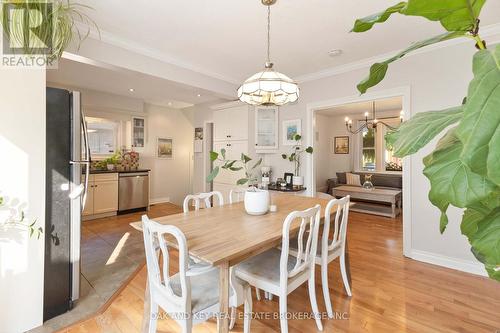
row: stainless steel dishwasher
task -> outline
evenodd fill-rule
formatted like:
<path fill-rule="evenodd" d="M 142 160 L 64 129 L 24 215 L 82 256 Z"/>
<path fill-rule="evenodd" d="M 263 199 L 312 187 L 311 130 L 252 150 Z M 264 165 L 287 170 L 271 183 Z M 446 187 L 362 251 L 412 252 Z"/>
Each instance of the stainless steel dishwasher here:
<path fill-rule="evenodd" d="M 149 172 L 128 172 L 126 173 L 119 173 L 119 211 L 131 210 L 132 209 L 147 208 L 149 204 Z"/>

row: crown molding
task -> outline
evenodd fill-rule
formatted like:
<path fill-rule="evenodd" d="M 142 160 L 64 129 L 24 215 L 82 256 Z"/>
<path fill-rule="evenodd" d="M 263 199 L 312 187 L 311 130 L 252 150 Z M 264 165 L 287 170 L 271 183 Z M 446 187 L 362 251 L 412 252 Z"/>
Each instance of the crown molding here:
<path fill-rule="evenodd" d="M 304 83 L 337 75 L 353 71 L 370 67 L 373 63 L 384 61 L 401 51 L 399 50 L 383 54 L 338 66 L 312 73 L 302 75 L 295 77 L 295 80 L 300 83 Z M 420 54 L 426 53 L 452 46 L 462 44 L 467 42 L 471 42 L 471 40 L 466 38 L 458 38 L 430 45 L 412 52 L 405 56 L 405 58 Z M 489 25 L 481 29 L 481 37 L 485 38 L 490 37 L 494 37 L 493 39 L 488 41 L 488 44 L 494 44 L 500 42 L 500 36 L 500 23 L 497 24 Z"/>
<path fill-rule="evenodd" d="M 155 59 L 171 65 L 195 72 L 224 82 L 236 85 L 241 84 L 240 80 L 213 72 L 183 61 L 169 54 L 167 54 L 156 49 L 148 48 L 128 39 L 122 38 L 103 30 L 97 31 L 91 27 L 81 23 L 77 23 L 77 28 L 83 31 L 90 30 L 89 38 L 104 42 L 104 43 L 131 51 L 141 55 Z M 295 77 L 296 82 L 303 83 L 333 76 L 353 71 L 370 67 L 373 63 L 383 61 L 391 57 L 401 50 L 397 50 L 372 57 L 363 59 L 338 66 L 315 72 L 301 75 Z M 468 42 L 471 40 L 464 38 L 458 38 L 427 46 L 404 56 L 409 57 Z M 494 37 L 494 40 L 488 40 L 489 44 L 494 44 L 500 42 L 500 23 L 484 26 L 481 30 L 481 35 L 483 38 Z"/>
<path fill-rule="evenodd" d="M 79 31 L 89 31 L 88 37 L 98 41 L 136 53 L 175 66 L 188 70 L 219 80 L 232 84 L 237 85 L 241 83 L 239 80 L 206 70 L 202 68 L 183 61 L 176 57 L 156 49 L 146 47 L 129 39 L 126 39 L 101 29 L 98 31 L 94 28 L 80 22 L 74 23 Z"/>

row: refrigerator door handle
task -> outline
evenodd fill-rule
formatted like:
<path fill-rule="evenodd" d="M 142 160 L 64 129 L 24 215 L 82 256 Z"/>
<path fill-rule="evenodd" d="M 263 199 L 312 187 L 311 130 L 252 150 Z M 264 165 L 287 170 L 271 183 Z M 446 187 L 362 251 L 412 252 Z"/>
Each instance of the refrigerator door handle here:
<path fill-rule="evenodd" d="M 84 190 L 83 194 L 81 207 L 81 211 L 83 211 L 85 207 L 88 193 L 88 183 L 90 175 L 90 168 L 91 164 L 90 155 L 90 149 L 89 145 L 87 125 L 85 119 L 85 115 L 82 109 L 81 112 L 81 117 L 82 127 L 84 134 L 84 141 L 85 157 L 85 161 L 82 162 L 86 164 L 85 171 Z"/>

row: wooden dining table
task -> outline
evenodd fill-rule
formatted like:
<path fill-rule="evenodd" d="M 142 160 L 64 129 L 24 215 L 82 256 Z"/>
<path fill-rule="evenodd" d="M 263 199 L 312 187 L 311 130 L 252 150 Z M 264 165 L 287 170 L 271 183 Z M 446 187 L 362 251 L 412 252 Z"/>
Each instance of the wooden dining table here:
<path fill-rule="evenodd" d="M 321 217 L 323 222 L 325 207 L 329 200 L 291 195 L 274 195 L 271 200 L 277 207 L 277 211 L 258 216 L 246 214 L 243 203 L 228 204 L 221 206 L 152 219 L 161 224 L 176 226 L 185 234 L 189 255 L 212 265 L 220 267 L 219 290 L 220 314 L 218 318 L 219 322 L 219 332 L 224 333 L 229 332 L 229 281 L 230 267 L 235 265 L 250 257 L 257 255 L 280 244 L 282 239 L 283 222 L 288 214 L 293 211 L 311 208 L 317 204 L 321 204 Z M 146 289 L 146 302 L 143 321 L 143 332 L 147 332 L 149 309 L 149 293 Z M 290 234 L 297 233 L 301 224 L 297 223 L 290 228 Z"/>

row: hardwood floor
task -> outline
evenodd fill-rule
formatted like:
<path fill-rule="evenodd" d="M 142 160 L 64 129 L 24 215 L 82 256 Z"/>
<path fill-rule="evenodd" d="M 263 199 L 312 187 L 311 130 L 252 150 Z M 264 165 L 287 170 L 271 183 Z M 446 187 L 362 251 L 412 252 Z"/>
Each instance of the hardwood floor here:
<path fill-rule="evenodd" d="M 332 304 L 338 319 L 323 319 L 324 332 L 449 332 L 494 333 L 500 330 L 500 284 L 489 279 L 407 259 L 402 256 L 402 228 L 400 220 L 351 212 L 348 229 L 348 241 L 351 269 L 353 298 L 348 297 L 343 289 L 337 260 L 330 265 L 330 285 Z M 139 332 L 142 318 L 144 292 L 146 281 L 146 271 L 144 267 L 117 296 L 101 314 L 63 330 L 61 332 L 108 332 L 112 333 Z M 251 332 L 279 332 L 279 320 L 273 317 L 278 311 L 278 300 L 275 296 L 273 301 L 258 301 L 254 298 L 254 310 L 256 318 L 252 320 Z M 120 230 L 130 230 L 128 223 L 139 220 L 140 214 L 115 217 L 112 223 L 100 222 L 92 226 L 93 230 L 117 238 Z M 306 284 L 288 296 L 289 313 L 297 315 L 311 312 Z M 313 319 L 295 319 L 289 320 L 289 332 L 317 332 L 316 326 Z M 151 218 L 168 214 L 181 209 L 170 205 L 156 205 L 148 212 Z M 180 332 L 177 324 L 169 319 L 161 319 L 158 325 L 158 332 Z M 216 332 L 216 322 L 212 320 L 194 327 L 194 332 Z M 317 294 L 320 311 L 325 311 L 319 273 L 317 268 Z M 242 319 L 238 319 L 234 332 L 242 332 Z M 139 232 L 133 230 L 133 237 L 141 237 Z M 171 262 L 176 268 L 177 262 Z"/>

